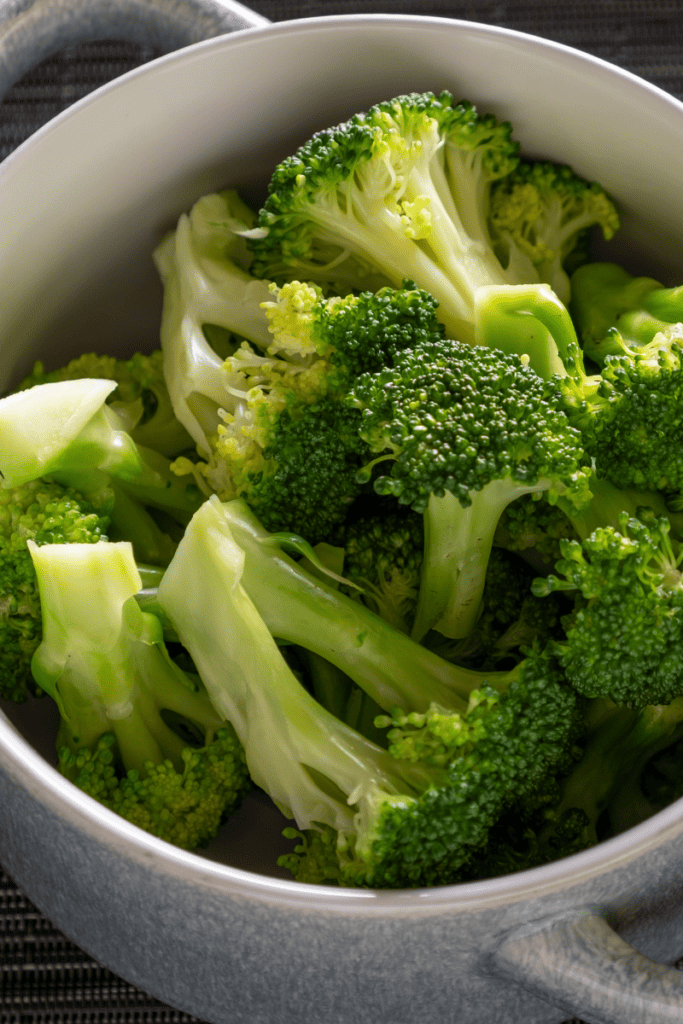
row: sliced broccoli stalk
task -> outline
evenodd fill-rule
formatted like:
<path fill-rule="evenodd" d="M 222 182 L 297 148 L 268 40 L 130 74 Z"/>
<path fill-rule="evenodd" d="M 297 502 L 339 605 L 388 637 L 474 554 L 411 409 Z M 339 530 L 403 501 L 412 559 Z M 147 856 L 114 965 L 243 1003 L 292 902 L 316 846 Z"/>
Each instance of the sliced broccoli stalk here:
<path fill-rule="evenodd" d="M 42 544 L 94 543 L 107 536 L 114 497 L 110 489 L 106 488 L 86 500 L 82 494 L 52 481 L 36 480 L 11 489 L 0 488 L 0 697 L 22 703 L 34 689 L 30 668 L 33 654 L 41 640 L 42 624 L 39 596 L 35 572 L 27 546 L 29 540 Z"/>
<path fill-rule="evenodd" d="M 448 883 L 481 845 L 511 794 L 533 787 L 563 753 L 575 729 L 576 696 L 564 684 L 551 659 L 532 656 L 501 694 L 487 687 L 470 694 L 469 702 L 453 696 L 446 706 L 427 705 L 422 715 L 394 711 L 389 718 L 391 751 L 383 750 L 337 720 L 311 697 L 287 666 L 266 624 L 243 585 L 250 556 L 237 542 L 224 506 L 212 497 L 194 517 L 159 588 L 159 600 L 191 654 L 218 711 L 232 720 L 243 744 L 253 778 L 300 829 L 330 828 L 336 830 L 335 845 L 343 885 L 398 887 Z M 330 587 L 329 593 L 342 604 L 322 609 L 335 635 L 340 636 L 336 613 L 345 600 Z M 521 724 L 528 716 L 537 724 L 536 739 L 529 745 Z M 357 626 L 343 623 L 346 647 L 358 642 Z M 368 610 L 349 602 L 368 619 L 375 618 Z M 375 673 L 370 651 L 367 672 Z M 382 622 L 386 638 L 392 631 Z"/>
<path fill-rule="evenodd" d="M 589 475 L 578 431 L 570 426 L 556 396 L 530 367 L 526 358 L 483 347 L 442 340 L 423 344 L 396 355 L 392 368 L 360 376 L 349 396 L 364 411 L 361 433 L 377 457 L 377 464 L 390 462 L 391 472 L 376 476 L 374 487 L 379 494 L 393 495 L 400 503 L 425 514 L 425 555 L 412 638 L 422 640 L 432 628 L 455 640 L 471 633 L 479 611 L 489 557 L 499 519 L 507 505 L 525 494 L 545 492 L 552 502 L 562 495 L 569 505 L 580 509 L 591 499 L 585 483 Z"/>
<path fill-rule="evenodd" d="M 406 710 L 425 711 L 433 699 L 445 704 L 458 698 L 467 701 L 471 691 L 488 679 L 493 686 L 506 685 L 509 680 L 505 672 L 486 676 L 451 665 L 388 624 L 363 604 L 337 591 L 335 584 L 315 577 L 282 550 L 277 536 L 266 531 L 241 498 L 222 504 L 214 496 L 202 508 L 204 528 L 215 519 L 215 530 L 228 529 L 244 553 L 242 584 L 276 639 L 297 644 L 325 658 L 344 672 L 386 711 L 398 706 Z"/>
<path fill-rule="evenodd" d="M 649 345 L 659 333 L 683 320 L 683 287 L 666 288 L 656 280 L 646 277 L 634 277 L 616 263 L 592 263 L 580 267 L 571 277 L 571 310 L 585 354 L 601 367 L 609 355 L 632 355 Z"/>
<path fill-rule="evenodd" d="M 142 561 L 168 561 L 175 544 L 161 536 L 162 532 L 146 510 L 150 507 L 163 511 L 183 527 L 204 498 L 196 485 L 180 478 L 172 470 L 169 460 L 156 451 L 135 444 L 118 417 L 105 401 L 116 386 L 115 382 L 96 379 L 76 379 L 42 384 L 0 399 L 0 434 L 3 442 L 0 457 L 0 472 L 3 488 L 16 487 L 35 479 L 49 477 L 88 496 L 111 483 L 116 497 L 110 516 L 115 527 L 119 521 L 127 539 L 134 542 L 139 529 L 136 555 Z"/>
<path fill-rule="evenodd" d="M 162 642 L 161 626 L 155 617 L 141 611 L 134 599 L 142 584 L 129 543 L 38 544 L 27 542 L 38 581 L 44 633 L 31 663 L 36 683 L 57 702 L 61 719 L 58 743 L 61 772 L 102 803 L 169 842 L 191 849 L 215 835 L 224 816 L 235 806 L 247 788 L 247 775 L 239 745 L 220 715 L 216 713 L 201 685 L 172 662 Z"/>
<path fill-rule="evenodd" d="M 161 338 L 165 375 L 174 412 L 204 454 L 209 454 L 211 438 L 220 424 L 219 409 L 232 407 L 226 400 L 231 381 L 223 371 L 224 358 L 214 351 L 204 332 L 204 325 L 225 329 L 265 350 L 272 341 L 262 304 L 271 298 L 267 282 L 256 280 L 238 261 L 243 243 L 237 232 L 248 227 L 252 216 L 234 191 L 202 197 L 188 215 L 182 214 L 175 231 L 166 236 L 153 255 L 164 286 Z"/>
<path fill-rule="evenodd" d="M 85 378 L 115 380 L 117 388 L 106 399 L 120 418 L 125 428 L 136 443 L 155 450 L 168 457 L 178 455 L 192 445 L 192 438 L 175 417 L 163 374 L 163 357 L 160 349 L 148 355 L 137 353 L 128 360 L 119 360 L 113 357 L 88 353 L 71 360 L 66 366 L 47 372 L 41 362 L 36 363 L 31 374 L 21 382 L 20 390 L 44 383 Z"/>

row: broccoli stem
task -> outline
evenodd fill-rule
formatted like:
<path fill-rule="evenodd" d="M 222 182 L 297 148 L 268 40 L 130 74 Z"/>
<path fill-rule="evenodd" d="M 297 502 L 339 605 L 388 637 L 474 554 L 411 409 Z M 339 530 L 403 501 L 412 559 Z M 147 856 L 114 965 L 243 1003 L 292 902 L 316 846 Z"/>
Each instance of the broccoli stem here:
<path fill-rule="evenodd" d="M 28 543 L 37 575 L 43 616 L 43 639 L 34 656 L 31 669 L 39 686 L 57 702 L 62 720 L 58 742 L 74 751 L 84 747 L 92 749 L 103 734 L 114 732 L 124 767 L 144 773 L 146 763 L 159 764 L 170 758 L 177 770 L 183 767 L 182 750 L 188 746 L 187 736 L 181 735 L 170 726 L 167 715 L 191 722 L 196 732 L 196 746 L 210 741 L 222 723 L 203 691 L 192 689 L 192 680 L 173 663 L 162 644 L 161 626 L 154 616 L 142 613 L 134 599 L 141 583 L 129 543 L 65 544 L 38 545 Z"/>
<path fill-rule="evenodd" d="M 552 483 L 548 480 L 542 480 L 533 485 L 525 485 L 508 478 L 491 481 L 479 491 L 470 491 L 471 504 L 465 509 L 450 491 L 439 497 L 431 495 L 424 517 L 425 535 L 425 548 L 417 610 L 411 634 L 413 640 L 420 642 L 432 628 L 452 639 L 461 639 L 470 635 L 476 623 L 481 605 L 488 563 L 498 522 L 507 505 L 523 495 L 548 490 Z"/>
<path fill-rule="evenodd" d="M 276 539 L 266 532 L 241 498 L 222 504 L 214 496 L 201 509 L 211 508 L 217 524 L 228 530 L 244 553 L 242 584 L 274 637 L 296 644 L 322 656 L 345 673 L 385 710 L 426 711 L 433 701 L 465 714 L 471 690 L 480 687 L 485 679 L 494 687 L 506 687 L 510 677 L 508 673 L 493 673 L 487 676 L 448 663 L 391 626 L 366 607 L 308 573 L 278 547 Z"/>
<path fill-rule="evenodd" d="M 365 796 L 365 791 L 377 788 L 389 793 L 411 792 L 405 777 L 423 778 L 422 769 L 396 765 L 390 755 L 335 718 L 304 689 L 284 660 L 271 634 L 241 582 L 247 560 L 234 539 L 219 501 L 207 502 L 193 519 L 159 588 L 159 600 L 196 664 L 216 710 L 231 721 L 243 745 L 253 782 L 265 789 L 278 806 L 303 829 L 318 822 L 351 833 L 355 812 L 352 805 Z"/>

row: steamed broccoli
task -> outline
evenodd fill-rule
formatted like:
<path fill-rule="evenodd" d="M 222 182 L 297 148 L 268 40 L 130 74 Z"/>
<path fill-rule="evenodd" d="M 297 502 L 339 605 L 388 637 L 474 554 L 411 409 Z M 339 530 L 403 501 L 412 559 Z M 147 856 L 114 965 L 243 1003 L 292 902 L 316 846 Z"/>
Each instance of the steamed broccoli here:
<path fill-rule="evenodd" d="M 136 443 L 155 450 L 168 457 L 179 454 L 191 446 L 192 440 L 173 412 L 163 373 L 163 357 L 160 349 L 148 355 L 137 353 L 127 360 L 120 360 L 107 355 L 86 354 L 71 360 L 65 367 L 46 372 L 41 361 L 36 363 L 31 374 L 20 383 L 21 390 L 44 383 L 85 378 L 116 380 L 117 388 L 107 397 L 107 401 L 120 417 L 125 428 Z"/>
<path fill-rule="evenodd" d="M 490 216 L 494 234 L 527 256 L 537 270 L 540 281 L 547 282 L 558 296 L 566 302 L 570 294 L 570 284 L 563 266 L 588 228 L 599 226 L 605 239 L 609 240 L 619 227 L 619 217 L 612 200 L 598 183 L 586 181 L 575 174 L 570 167 L 549 162 L 521 161 L 511 173 L 496 183 L 492 191 Z"/>
<path fill-rule="evenodd" d="M 656 336 L 683 321 L 683 287 L 666 288 L 654 279 L 646 277 L 634 277 L 617 264 L 591 262 L 575 271 L 571 279 L 571 310 L 584 351 L 589 358 L 602 367 L 608 356 L 635 356 L 650 346 Z"/>
<path fill-rule="evenodd" d="M 0 488 L 0 697 L 15 701 L 24 701 L 33 685 L 30 667 L 33 654 L 41 640 L 42 626 L 39 595 L 35 573 L 27 545 L 30 539 L 38 545 L 48 544 L 93 543 L 106 538 L 114 495 L 108 487 L 91 494 L 88 500 L 76 491 L 49 480 L 34 480 L 13 488 Z"/>
<path fill-rule="evenodd" d="M 229 294 L 228 280 L 232 274 L 239 297 L 234 299 L 240 310 L 258 300 L 254 313 L 268 340 L 255 329 L 221 361 L 204 338 L 201 302 L 190 289 L 198 286 L 185 248 L 192 248 L 196 207 L 190 220 L 181 218 L 174 238 L 164 243 L 156 255 L 167 293 L 162 329 L 162 342 L 175 410 L 198 444 L 201 461 L 177 460 L 175 472 L 194 476 L 207 494 L 216 493 L 224 500 L 243 495 L 271 530 L 292 529 L 316 543 L 345 518 L 349 506 L 362 490 L 355 476 L 367 458 L 367 446 L 359 434 L 360 413 L 342 402 L 349 384 L 362 372 L 383 367 L 393 352 L 443 332 L 435 317 L 435 300 L 406 281 L 402 289 L 384 289 L 355 296 L 324 298 L 318 287 L 297 281 L 259 293 L 260 281 L 247 285 L 248 274 L 222 260 L 221 269 L 222 292 Z M 215 311 L 211 315 L 227 327 L 231 322 L 227 297 L 220 318 Z M 195 248 L 207 240 L 203 234 Z"/>
<path fill-rule="evenodd" d="M 363 409 L 362 435 L 378 456 L 376 463 L 392 462 L 390 471 L 374 479 L 374 489 L 425 515 L 425 552 L 417 611 L 412 636 L 420 640 L 433 628 L 454 639 L 468 636 L 477 620 L 489 557 L 499 519 L 507 506 L 524 494 L 546 494 L 551 501 L 563 500 L 581 509 L 591 497 L 585 483 L 589 475 L 578 431 L 570 426 L 555 396 L 524 358 L 484 347 L 443 340 L 420 345 L 395 356 L 392 368 L 358 378 L 350 398 Z"/>
<path fill-rule="evenodd" d="M 385 515 L 377 514 L 363 517 L 346 523 L 334 534 L 335 541 L 343 547 L 343 573 L 345 578 L 360 588 L 360 592 L 347 587 L 348 596 L 356 597 L 396 628 L 409 634 L 417 605 L 423 556 L 424 536 L 422 517 L 408 509 L 404 515 L 393 511 Z"/>
<path fill-rule="evenodd" d="M 182 527 L 198 506 L 202 497 L 194 483 L 188 485 L 171 471 L 169 460 L 156 451 L 135 444 L 116 413 L 106 403 L 106 397 L 117 387 L 114 381 L 94 379 L 77 379 L 41 384 L 0 399 L 0 475 L 3 488 L 15 488 L 31 481 L 47 477 L 77 490 L 87 499 L 107 485 L 114 492 L 114 501 L 109 513 L 112 531 L 133 541 L 139 561 L 163 565 L 169 561 L 175 548 L 174 540 L 160 526 L 149 509 L 160 510 Z"/>
<path fill-rule="evenodd" d="M 217 710 L 232 721 L 243 744 L 252 777 L 301 828 L 334 828 L 341 880 L 345 885 L 399 887 L 449 883 L 485 840 L 488 831 L 511 798 L 533 788 L 562 757 L 578 726 L 577 701 L 550 658 L 535 654 L 494 690 L 483 676 L 464 700 L 452 693 L 446 707 L 435 704 L 429 678 L 414 677 L 410 689 L 422 692 L 423 712 L 413 714 L 405 698 L 388 718 L 390 748 L 387 752 L 344 725 L 314 701 L 292 673 L 242 583 L 249 557 L 233 535 L 231 510 L 212 497 L 195 515 L 159 588 L 159 600 L 191 654 Z M 413 672 L 426 653 L 404 636 L 401 650 L 389 645 L 384 652 L 385 667 L 399 676 L 411 645 L 415 648 Z M 358 634 L 357 671 L 373 676 L 375 667 L 369 643 Z M 331 602 L 321 610 L 333 634 L 340 628 Z M 293 617 L 296 601 L 280 599 Z M 373 613 L 356 606 L 368 624 Z M 382 622 L 387 638 L 394 632 Z"/>
<path fill-rule="evenodd" d="M 377 287 L 367 282 L 379 274 L 396 287 L 407 276 L 435 297 L 439 305 L 439 316 L 453 337 L 472 343 L 476 291 L 492 285 L 515 285 L 543 281 L 528 253 L 517 246 L 515 237 L 503 229 L 519 210 L 519 188 L 507 199 L 501 191 L 497 204 L 499 230 L 491 230 L 492 189 L 514 172 L 519 162 L 518 145 L 511 139 L 511 126 L 488 115 L 479 115 L 468 101 L 455 104 L 450 93 L 405 95 L 377 105 L 334 128 L 319 132 L 275 169 L 257 227 L 247 233 L 254 256 L 253 273 L 279 281 L 295 278 L 359 290 Z M 571 243 L 553 219 L 554 190 L 566 212 L 566 192 L 572 192 L 575 207 L 582 189 L 592 195 L 592 187 L 576 179 L 569 188 L 560 172 L 555 186 L 547 173 L 541 176 L 533 228 L 540 236 L 549 228 L 543 257 L 547 265 L 563 260 Z M 588 223 L 603 223 L 608 234 L 617 223 L 613 206 L 606 196 L 593 218 L 576 218 L 577 232 Z M 509 201 L 513 212 L 505 219 L 504 208 Z"/>
<path fill-rule="evenodd" d="M 535 581 L 534 590 L 539 596 L 556 591 L 578 591 L 583 598 L 565 624 L 566 639 L 557 643 L 556 653 L 574 687 L 588 697 L 607 696 L 620 705 L 626 703 L 638 706 L 666 704 L 683 695 L 683 586 L 680 568 L 683 554 L 670 535 L 670 524 L 666 517 L 657 517 L 651 509 L 641 508 L 633 517 L 626 511 L 620 513 L 617 527 L 598 528 L 582 541 L 561 541 L 562 558 L 555 567 L 559 575 Z"/>
<path fill-rule="evenodd" d="M 60 770 L 86 792 L 137 826 L 188 850 L 204 843 L 215 835 L 224 817 L 233 810 L 249 787 L 242 750 L 232 729 L 213 708 L 198 680 L 179 669 L 165 650 L 159 620 L 139 609 L 134 596 L 142 585 L 129 543 L 47 544 L 41 546 L 28 542 L 37 577 L 43 621 L 43 638 L 33 657 L 32 668 L 36 683 L 57 702 L 61 718 L 58 740 Z"/>

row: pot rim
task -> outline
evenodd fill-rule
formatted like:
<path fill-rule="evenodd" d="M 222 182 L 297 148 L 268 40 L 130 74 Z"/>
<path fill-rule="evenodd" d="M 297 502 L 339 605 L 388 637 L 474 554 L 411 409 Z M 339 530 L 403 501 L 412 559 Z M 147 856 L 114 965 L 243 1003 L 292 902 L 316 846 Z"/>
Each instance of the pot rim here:
<path fill-rule="evenodd" d="M 292 907 L 304 912 L 341 913 L 345 915 L 419 916 L 487 909 L 564 890 L 621 867 L 683 834 L 683 798 L 639 825 L 588 850 L 530 870 L 497 878 L 432 888 L 404 890 L 353 890 L 306 884 L 275 878 L 218 863 L 179 849 L 131 825 L 74 786 L 43 759 L 0 710 L 0 748 L 3 770 L 31 795 L 93 841 L 106 846 L 134 862 L 185 882 L 228 893 L 237 898 Z M 561 64 L 590 69 L 604 79 L 619 80 L 626 101 L 629 93 L 637 93 L 641 102 L 647 98 L 655 116 L 683 115 L 683 103 L 662 89 L 602 59 L 557 42 L 515 30 L 469 21 L 431 16 L 390 14 L 354 14 L 323 16 L 280 22 L 264 27 L 254 27 L 199 42 L 162 56 L 130 71 L 88 94 L 43 126 L 5 159 L 0 169 L 0 182 L 23 162 L 42 141 L 105 94 L 125 87 L 170 65 L 201 59 L 204 52 L 241 46 L 259 45 L 260 37 L 332 30 L 404 25 L 413 33 L 421 28 L 436 28 L 468 36 L 501 37 L 518 47 L 561 59 Z"/>

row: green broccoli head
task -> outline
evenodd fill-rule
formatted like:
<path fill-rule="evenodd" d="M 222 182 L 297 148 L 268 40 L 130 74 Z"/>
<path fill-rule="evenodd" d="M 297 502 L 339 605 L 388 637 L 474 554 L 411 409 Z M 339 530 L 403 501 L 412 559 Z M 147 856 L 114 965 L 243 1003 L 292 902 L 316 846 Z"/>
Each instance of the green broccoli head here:
<path fill-rule="evenodd" d="M 76 491 L 49 480 L 34 480 L 12 489 L 0 489 L 0 652 L 0 696 L 17 702 L 25 700 L 33 683 L 30 669 L 32 657 L 41 640 L 42 632 L 40 599 L 35 571 L 27 545 L 29 539 L 38 545 L 49 544 L 93 543 L 106 538 L 114 496 L 107 487 L 87 499 Z"/>
<path fill-rule="evenodd" d="M 392 752 L 379 747 L 338 720 L 315 701 L 293 674 L 243 584 L 249 552 L 237 544 L 224 508 L 212 498 L 195 516 L 159 589 L 159 601 L 192 656 L 216 708 L 232 722 L 244 747 L 252 777 L 302 831 L 319 826 L 335 829 L 343 883 L 357 886 L 402 887 L 453 882 L 461 865 L 485 842 L 487 832 L 509 801 L 550 770 L 573 734 L 576 697 L 550 656 L 534 655 L 513 675 L 487 688 L 487 677 L 477 676 L 480 686 L 468 702 L 454 695 L 437 710 L 426 701 L 415 720 L 407 700 L 402 710 L 390 713 Z M 414 647 L 413 664 L 430 665 L 429 653 L 403 636 L 400 655 L 387 646 L 384 655 L 391 671 L 403 671 L 395 662 Z M 366 638 L 357 630 L 358 665 L 371 689 L 374 664 Z M 343 596 L 321 597 L 316 601 L 334 631 Z M 296 609 L 295 597 L 283 592 L 280 600 L 292 615 Z M 372 613 L 360 608 L 358 621 L 372 621 Z M 422 682 L 425 698 L 432 687 Z M 387 639 L 393 631 L 382 623 Z M 304 598 L 299 614 L 306 615 Z"/>
<path fill-rule="evenodd" d="M 569 425 L 554 392 L 529 366 L 525 358 L 482 347 L 441 340 L 418 346 L 397 355 L 391 368 L 360 377 L 349 396 L 363 411 L 361 435 L 378 456 L 376 463 L 389 462 L 392 468 L 375 479 L 374 489 L 425 515 L 425 558 L 413 638 L 422 639 L 431 628 L 456 639 L 468 636 L 476 621 L 484 585 L 487 564 L 499 519 L 506 506 L 523 494 L 546 492 L 552 501 L 561 499 L 582 508 L 588 501 L 586 460 L 578 431 Z"/>
<path fill-rule="evenodd" d="M 168 759 L 161 762 L 147 761 L 143 768 L 125 771 L 117 754 L 116 736 L 113 732 L 103 734 L 93 748 L 81 748 L 74 752 L 67 746 L 59 750 L 59 770 L 84 792 L 132 824 L 182 849 L 191 850 L 204 846 L 217 834 L 224 821 L 237 807 L 250 788 L 243 749 L 230 725 L 226 723 L 218 728 L 211 742 L 199 747 L 189 746 L 182 749 L 180 767 Z"/>
<path fill-rule="evenodd" d="M 536 282 L 540 279 L 530 259 L 518 249 L 505 269 L 497 256 L 489 230 L 491 186 L 511 173 L 518 163 L 518 146 L 511 138 L 511 125 L 477 113 L 469 102 L 455 104 L 450 93 L 408 94 L 380 104 L 336 127 L 318 133 L 276 168 L 269 186 L 269 194 L 250 239 L 254 274 L 280 281 L 295 278 L 347 290 L 377 290 L 377 278 L 397 287 L 406 276 L 435 296 L 439 304 L 439 316 L 453 336 L 472 342 L 474 293 L 479 286 Z"/>
<path fill-rule="evenodd" d="M 315 286 L 293 281 L 271 291 L 271 300 L 263 305 L 273 339 L 266 353 L 261 354 L 245 342 L 224 364 L 225 401 L 215 433 L 209 438 L 210 456 L 204 463 L 178 462 L 175 469 L 197 475 L 225 501 L 243 495 L 270 531 L 293 530 L 315 544 L 346 518 L 350 503 L 361 493 L 362 485 L 355 477 L 369 456 L 367 444 L 359 435 L 361 412 L 343 402 L 347 391 L 360 374 L 390 364 L 395 354 L 409 346 L 443 336 L 435 315 L 435 300 L 406 281 L 402 289 L 385 288 L 379 292 L 326 300 Z"/>
<path fill-rule="evenodd" d="M 472 693 L 467 711 L 460 713 L 434 705 L 426 713 L 405 715 L 398 711 L 377 723 L 389 727 L 389 753 L 398 761 L 427 767 L 436 774 L 430 786 L 418 795 L 391 800 L 376 795 L 359 814 L 354 834 L 336 834 L 328 827 L 320 833 L 306 831 L 298 847 L 279 861 L 300 881 L 319 881 L 355 887 L 400 888 L 451 883 L 466 877 L 474 859 L 478 861 L 493 829 L 508 807 L 534 792 L 566 757 L 582 726 L 582 708 L 550 656 L 531 654 L 504 695 L 486 686 Z"/>
<path fill-rule="evenodd" d="M 346 592 L 353 597 L 354 593 L 386 621 L 405 632 L 409 632 L 416 609 L 423 555 L 424 537 L 422 517 L 412 511 L 402 514 L 393 511 L 388 514 L 367 516 L 344 524 L 335 535 L 334 539 L 344 550 L 343 576 L 361 589 L 361 594 L 348 588 Z"/>
<path fill-rule="evenodd" d="M 561 541 L 562 558 L 555 567 L 561 576 L 535 580 L 534 591 L 539 597 L 557 590 L 578 592 L 582 598 L 565 622 L 566 639 L 557 643 L 557 655 L 573 686 L 588 697 L 607 696 L 617 703 L 637 706 L 667 704 L 683 693 L 681 650 L 683 615 L 683 590 L 679 568 L 681 557 L 670 537 L 670 521 L 642 508 L 634 518 L 624 512 L 619 516 L 618 527 L 597 528 L 585 541 Z"/>
<path fill-rule="evenodd" d="M 605 239 L 610 239 L 619 227 L 619 217 L 612 200 L 598 183 L 586 181 L 574 173 L 570 167 L 549 162 L 535 161 L 521 161 L 513 171 L 494 186 L 491 201 L 491 220 L 494 232 L 508 249 L 513 247 L 526 255 L 537 269 L 540 280 L 548 283 L 565 303 L 570 295 L 569 281 L 563 265 L 577 245 L 581 245 L 587 228 L 599 226 Z"/>
<path fill-rule="evenodd" d="M 118 386 L 107 398 L 107 403 L 113 407 L 135 442 L 157 451 L 166 456 L 175 456 L 192 445 L 192 438 L 175 417 L 163 373 L 163 356 L 160 349 L 148 355 L 139 352 L 126 360 L 91 353 L 82 355 L 70 361 L 66 366 L 47 372 L 41 362 L 36 363 L 32 372 L 20 385 L 21 390 L 44 383 L 85 378 L 115 380 Z"/>

